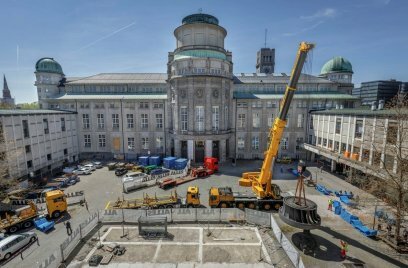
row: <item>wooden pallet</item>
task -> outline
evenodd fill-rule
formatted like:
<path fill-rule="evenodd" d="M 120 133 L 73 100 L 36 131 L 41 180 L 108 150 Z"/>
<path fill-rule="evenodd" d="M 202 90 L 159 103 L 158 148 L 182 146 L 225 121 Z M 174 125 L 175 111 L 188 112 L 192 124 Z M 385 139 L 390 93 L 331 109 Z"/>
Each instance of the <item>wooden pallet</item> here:
<path fill-rule="evenodd" d="M 102 259 L 100 263 L 100 265 L 105 265 L 109 264 L 113 257 L 113 254 L 111 253 L 107 253 L 109 254 L 104 254 Z"/>

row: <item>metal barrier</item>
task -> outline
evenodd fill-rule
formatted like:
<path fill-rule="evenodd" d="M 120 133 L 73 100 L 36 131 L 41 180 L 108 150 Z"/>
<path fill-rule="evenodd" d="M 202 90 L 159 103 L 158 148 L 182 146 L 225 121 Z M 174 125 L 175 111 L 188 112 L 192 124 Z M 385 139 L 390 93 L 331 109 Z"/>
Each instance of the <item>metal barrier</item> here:
<path fill-rule="evenodd" d="M 259 211 L 246 208 L 245 211 L 245 217 L 246 222 L 259 225 L 266 226 L 268 227 L 271 226 L 271 214 L 266 212 Z"/>

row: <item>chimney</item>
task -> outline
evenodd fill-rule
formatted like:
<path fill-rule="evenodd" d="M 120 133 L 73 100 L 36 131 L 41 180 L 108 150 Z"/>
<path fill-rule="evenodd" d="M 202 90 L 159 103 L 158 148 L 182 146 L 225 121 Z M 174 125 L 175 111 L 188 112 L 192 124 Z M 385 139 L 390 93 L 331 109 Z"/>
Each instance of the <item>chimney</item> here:
<path fill-rule="evenodd" d="M 384 108 L 384 100 L 379 100 L 378 109 L 379 110 L 383 110 Z"/>
<path fill-rule="evenodd" d="M 373 101 L 371 105 L 371 110 L 374 111 L 375 111 L 377 107 L 376 102 L 377 101 Z"/>

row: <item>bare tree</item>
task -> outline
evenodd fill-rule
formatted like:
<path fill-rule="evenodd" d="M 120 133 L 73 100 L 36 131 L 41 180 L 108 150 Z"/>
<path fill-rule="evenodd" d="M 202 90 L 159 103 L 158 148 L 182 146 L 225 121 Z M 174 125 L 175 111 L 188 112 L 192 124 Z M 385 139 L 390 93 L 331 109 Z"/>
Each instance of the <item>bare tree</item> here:
<path fill-rule="evenodd" d="M 382 188 L 388 195 L 388 201 L 395 205 L 396 213 L 396 225 L 395 236 L 398 240 L 400 234 L 401 224 L 406 206 L 405 202 L 408 192 L 408 100 L 406 94 L 397 94 L 391 101 L 386 104 L 384 112 L 387 115 L 381 119 L 377 119 L 377 125 L 376 129 L 381 131 L 376 131 L 377 135 L 381 136 L 382 144 L 378 142 L 373 143 L 374 150 L 373 157 L 373 168 L 382 180 L 380 181 L 384 184 Z M 379 186 L 381 184 L 375 183 Z"/>

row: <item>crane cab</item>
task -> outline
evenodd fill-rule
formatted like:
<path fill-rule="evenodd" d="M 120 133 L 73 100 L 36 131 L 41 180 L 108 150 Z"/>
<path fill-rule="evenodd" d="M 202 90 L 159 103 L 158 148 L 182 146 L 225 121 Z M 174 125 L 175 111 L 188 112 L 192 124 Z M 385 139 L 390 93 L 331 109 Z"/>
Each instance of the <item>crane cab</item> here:
<path fill-rule="evenodd" d="M 226 208 L 231 206 L 231 205 L 235 200 L 232 190 L 230 187 L 225 187 L 221 188 L 211 187 L 209 194 L 209 204 L 211 208 L 217 208 L 215 207 Z"/>
<path fill-rule="evenodd" d="M 199 188 L 196 186 L 189 186 L 187 190 L 187 193 L 186 202 L 189 207 L 196 207 L 200 206 L 200 197 Z"/>
<path fill-rule="evenodd" d="M 50 191 L 46 193 L 45 200 L 46 198 L 46 204 L 48 212 L 48 215 L 53 218 L 58 218 L 62 213 L 67 211 L 67 205 L 66 196 L 63 191 L 59 190 L 53 190 L 55 191 Z"/>

